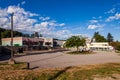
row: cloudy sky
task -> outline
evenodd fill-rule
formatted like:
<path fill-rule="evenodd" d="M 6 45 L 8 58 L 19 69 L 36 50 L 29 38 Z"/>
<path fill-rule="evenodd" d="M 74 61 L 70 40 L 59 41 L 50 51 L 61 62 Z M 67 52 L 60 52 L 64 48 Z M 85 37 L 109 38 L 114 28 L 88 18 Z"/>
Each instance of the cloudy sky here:
<path fill-rule="evenodd" d="M 41 34 L 46 37 L 52 37 L 61 39 L 65 39 L 71 36 L 72 35 L 83 35 L 88 37 L 92 37 L 94 33 L 94 32 L 99 31 L 102 36 L 103 34 L 106 38 L 106 36 L 108 33 L 109 32 L 113 35 L 115 40 L 120 40 L 120 0 L 76 0 L 0 0 L 0 27 L 8 29 L 10 29 L 10 16 L 13 11 L 14 13 L 14 30 L 16 30 L 24 33 L 28 33 L 30 34 L 34 32 L 38 32 Z"/>

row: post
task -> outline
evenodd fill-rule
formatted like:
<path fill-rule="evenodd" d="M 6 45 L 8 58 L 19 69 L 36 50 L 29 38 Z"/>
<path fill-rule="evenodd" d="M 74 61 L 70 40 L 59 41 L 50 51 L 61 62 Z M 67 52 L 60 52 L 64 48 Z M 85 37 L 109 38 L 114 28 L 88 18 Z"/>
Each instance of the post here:
<path fill-rule="evenodd" d="M 11 57 L 13 60 L 13 17 L 14 13 L 12 13 L 11 16 Z"/>
<path fill-rule="evenodd" d="M 28 61 L 27 65 L 27 69 L 30 69 L 30 63 Z"/>
<path fill-rule="evenodd" d="M 9 64 L 15 64 L 15 61 L 13 57 L 14 56 L 13 51 L 13 17 L 14 13 L 12 13 L 11 16 L 11 57 L 9 61 Z"/>

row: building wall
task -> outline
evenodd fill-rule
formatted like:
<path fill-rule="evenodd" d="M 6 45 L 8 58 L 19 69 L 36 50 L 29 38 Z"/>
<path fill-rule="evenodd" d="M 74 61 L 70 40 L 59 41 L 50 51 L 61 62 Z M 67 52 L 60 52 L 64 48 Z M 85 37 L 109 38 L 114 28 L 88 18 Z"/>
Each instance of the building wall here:
<path fill-rule="evenodd" d="M 49 45 L 45 45 L 46 42 L 50 42 L 52 44 L 50 45 L 49 46 L 53 47 L 53 38 L 44 38 L 44 43 L 43 44 L 44 46 L 48 46 Z"/>
<path fill-rule="evenodd" d="M 63 46 L 65 42 L 66 41 L 60 40 L 56 40 L 58 46 L 59 45 L 60 47 L 64 47 Z"/>
<path fill-rule="evenodd" d="M 111 45 L 110 47 L 109 44 L 106 42 L 93 42 L 88 44 L 88 48 L 92 50 L 110 50 Z"/>
<path fill-rule="evenodd" d="M 13 46 L 16 45 L 22 46 L 22 37 L 17 37 L 13 38 Z M 11 46 L 11 38 L 2 38 L 2 46 Z"/>

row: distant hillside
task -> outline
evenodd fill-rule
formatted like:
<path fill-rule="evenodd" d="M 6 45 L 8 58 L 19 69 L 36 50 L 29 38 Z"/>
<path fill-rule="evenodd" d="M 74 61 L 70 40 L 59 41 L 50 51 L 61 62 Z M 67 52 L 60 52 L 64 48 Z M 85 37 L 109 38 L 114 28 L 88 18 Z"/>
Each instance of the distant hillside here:
<path fill-rule="evenodd" d="M 2 38 L 12 37 L 11 36 L 11 30 L 3 29 L 5 28 L 0 28 L 1 39 Z M 29 34 L 25 34 L 21 32 L 17 31 L 13 31 L 14 37 L 18 37 L 22 36 L 25 37 L 29 37 Z"/>
<path fill-rule="evenodd" d="M 0 45 L 1 43 L 1 38 L 4 38 L 11 37 L 11 30 L 3 29 L 5 28 L 0 28 Z M 29 34 L 24 34 L 20 32 L 16 31 L 13 31 L 14 37 L 22 37 L 20 36 L 25 37 L 30 37 Z"/>

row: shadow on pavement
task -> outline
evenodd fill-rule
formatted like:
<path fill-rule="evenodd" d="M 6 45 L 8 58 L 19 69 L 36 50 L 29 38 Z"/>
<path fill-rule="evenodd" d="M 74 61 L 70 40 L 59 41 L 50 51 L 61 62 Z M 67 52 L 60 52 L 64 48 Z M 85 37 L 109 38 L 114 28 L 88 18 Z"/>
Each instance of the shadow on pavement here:
<path fill-rule="evenodd" d="M 68 67 L 67 67 L 64 69 L 55 74 L 52 78 L 48 79 L 49 80 L 54 80 L 58 77 L 72 67 L 70 66 Z"/>
<path fill-rule="evenodd" d="M 37 67 L 30 68 L 30 70 L 38 69 L 39 67 L 40 66 L 35 66 Z"/>
<path fill-rule="evenodd" d="M 10 55 L 4 55 L 0 56 L 0 61 L 4 61 L 10 59 Z"/>
<path fill-rule="evenodd" d="M 42 61 L 46 60 L 56 58 L 64 55 L 61 55 L 63 54 L 55 56 L 42 59 L 38 60 L 32 61 L 29 63 L 36 62 Z"/>

